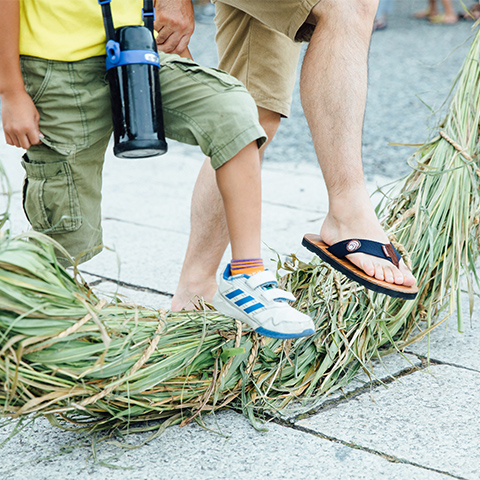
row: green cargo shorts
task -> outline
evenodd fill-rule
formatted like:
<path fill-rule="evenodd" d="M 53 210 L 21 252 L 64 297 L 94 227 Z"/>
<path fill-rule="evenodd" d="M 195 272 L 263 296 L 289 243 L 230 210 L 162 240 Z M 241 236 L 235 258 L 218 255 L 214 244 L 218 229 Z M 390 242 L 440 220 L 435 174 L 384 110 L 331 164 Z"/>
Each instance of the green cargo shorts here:
<path fill-rule="evenodd" d="M 102 239 L 101 214 L 102 171 L 105 153 L 112 131 L 110 96 L 106 75 L 104 57 L 97 57 L 75 62 L 61 62 L 23 56 L 20 61 L 26 89 L 34 101 L 40 116 L 40 130 L 45 137 L 40 145 L 33 145 L 21 161 L 26 173 L 23 191 L 23 202 L 26 215 L 34 230 L 48 234 L 66 248 L 68 252 L 80 262 L 86 261 L 101 251 Z M 209 156 L 215 169 L 221 166 L 247 145 L 256 140 L 260 147 L 267 139 L 258 119 L 258 113 L 255 103 L 241 82 L 221 71 L 202 67 L 194 62 L 175 55 L 161 54 L 160 79 L 166 136 L 181 142 L 199 146 L 205 155 Z M 61 262 L 68 263 L 67 259 L 59 257 Z"/>

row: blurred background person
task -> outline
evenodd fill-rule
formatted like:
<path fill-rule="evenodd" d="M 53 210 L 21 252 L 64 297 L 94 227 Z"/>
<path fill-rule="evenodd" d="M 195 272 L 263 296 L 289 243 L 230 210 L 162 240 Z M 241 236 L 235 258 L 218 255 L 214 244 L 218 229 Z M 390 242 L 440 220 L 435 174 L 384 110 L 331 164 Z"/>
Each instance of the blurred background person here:
<path fill-rule="evenodd" d="M 374 31 L 379 30 L 385 29 L 387 26 L 387 20 L 389 15 L 393 12 L 394 4 L 395 0 L 380 0 L 375 19 L 373 29 Z"/>
<path fill-rule="evenodd" d="M 463 20 L 471 20 L 475 21 L 479 19 L 480 17 L 480 3 L 476 2 L 467 9 L 469 10 L 464 11 L 459 14 L 459 18 Z"/>
<path fill-rule="evenodd" d="M 210 0 L 195 0 L 193 1 L 195 13 L 195 20 L 202 23 L 207 23 L 212 24 L 214 23 L 215 9 L 214 5 L 210 3 Z"/>
<path fill-rule="evenodd" d="M 440 14 L 437 3 L 437 0 L 428 0 L 428 5 L 426 10 L 421 11 L 414 13 L 414 17 L 421 19 L 423 18 L 428 20 L 432 23 L 447 24 L 455 24 L 458 20 L 458 15 L 455 11 L 451 0 L 441 0 L 442 7 L 444 12 Z"/>

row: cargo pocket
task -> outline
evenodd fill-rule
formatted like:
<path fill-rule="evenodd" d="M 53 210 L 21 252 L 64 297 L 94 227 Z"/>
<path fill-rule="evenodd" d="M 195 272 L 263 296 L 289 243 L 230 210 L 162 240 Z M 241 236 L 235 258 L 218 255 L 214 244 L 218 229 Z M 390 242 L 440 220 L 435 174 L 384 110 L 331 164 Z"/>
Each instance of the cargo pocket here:
<path fill-rule="evenodd" d="M 245 88 L 242 82 L 229 74 L 221 70 L 207 67 L 203 67 L 192 61 L 175 55 L 173 58 L 169 56 L 166 58 L 161 56 L 161 63 L 162 67 L 166 67 L 172 69 L 177 68 L 181 70 L 194 80 L 207 86 L 219 92 L 226 91 L 224 90 L 237 87 L 241 87 Z"/>
<path fill-rule="evenodd" d="M 74 183 L 70 166 L 67 161 L 44 164 L 38 164 L 30 163 L 26 154 L 21 162 L 26 172 L 26 176 L 23 191 L 23 204 L 26 215 L 34 230 L 49 234 L 70 232 L 78 230 L 82 224 L 82 217 L 78 193 Z"/>
<path fill-rule="evenodd" d="M 63 156 L 70 156 L 69 160 L 74 161 L 77 150 L 77 146 L 74 144 L 68 143 L 70 144 L 64 144 L 53 141 L 44 136 L 40 138 L 41 142 L 46 146 Z"/>

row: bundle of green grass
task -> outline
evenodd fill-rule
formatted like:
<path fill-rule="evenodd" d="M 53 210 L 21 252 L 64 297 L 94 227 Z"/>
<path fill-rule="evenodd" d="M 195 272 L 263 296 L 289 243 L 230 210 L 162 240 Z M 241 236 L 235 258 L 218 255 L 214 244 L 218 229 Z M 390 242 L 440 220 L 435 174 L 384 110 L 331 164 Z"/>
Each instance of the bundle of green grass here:
<path fill-rule="evenodd" d="M 369 369 L 370 360 L 388 352 L 401 349 L 424 335 L 453 312 L 460 296 L 460 277 L 465 274 L 467 289 L 473 306 L 476 261 L 479 253 L 480 171 L 478 164 L 480 107 L 480 40 L 477 34 L 457 80 L 446 118 L 439 127 L 438 136 L 419 148 L 412 158 L 412 172 L 401 185 L 384 197 L 378 212 L 396 247 L 408 252 L 420 289 L 416 301 L 405 301 L 370 292 L 349 281 L 318 260 L 307 264 L 295 258 L 279 267 L 282 283 L 298 297 L 296 307 L 314 318 L 317 330 L 314 336 L 293 341 L 282 341 L 260 337 L 240 323 L 210 310 L 180 313 L 153 310 L 134 305 L 102 300 L 76 275 L 70 275 L 57 262 L 54 248 L 61 248 L 46 237 L 33 233 L 13 238 L 4 233 L 0 240 L 0 401 L 3 415 L 20 418 L 30 415 L 46 415 L 56 425 L 60 418 L 74 423 L 79 429 L 111 431 L 136 421 L 163 420 L 163 425 L 188 422 L 202 414 L 229 405 L 242 410 L 252 418 L 262 414 L 279 414 L 291 402 L 311 402 L 348 384 L 361 368 Z M 3 224 L 8 217 L 5 213 L 0 219 Z M 459 309 L 459 330 L 463 328 Z"/>

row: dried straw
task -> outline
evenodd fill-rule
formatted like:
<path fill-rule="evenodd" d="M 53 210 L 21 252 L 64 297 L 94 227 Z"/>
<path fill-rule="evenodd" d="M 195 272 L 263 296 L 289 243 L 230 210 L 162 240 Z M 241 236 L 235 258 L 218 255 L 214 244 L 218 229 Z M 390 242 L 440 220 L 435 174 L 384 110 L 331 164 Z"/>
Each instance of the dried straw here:
<path fill-rule="evenodd" d="M 133 305 L 101 301 L 80 278 L 73 278 L 57 263 L 52 240 L 34 233 L 12 238 L 5 236 L 0 241 L 0 401 L 3 414 L 19 418 L 32 414 L 43 414 L 59 427 L 58 416 L 87 431 L 122 428 L 133 421 L 164 420 L 164 424 L 187 423 L 202 413 L 232 405 L 243 410 L 254 422 L 254 416 L 262 413 L 277 414 L 294 400 L 312 402 L 348 384 L 361 367 L 369 371 L 370 360 L 393 350 L 399 350 L 420 338 L 453 312 L 459 300 L 461 274 L 466 273 L 467 290 L 473 306 L 473 283 L 478 281 L 475 266 L 479 251 L 480 171 L 478 165 L 480 100 L 479 37 L 478 32 L 459 76 L 446 118 L 440 126 L 438 136 L 418 149 L 411 159 L 413 171 L 400 187 L 385 195 L 378 211 L 393 241 L 410 253 L 413 270 L 419 280 L 420 292 L 417 301 L 404 301 L 369 292 L 344 278 L 316 259 L 307 265 L 293 256 L 290 261 L 280 266 L 282 284 L 297 296 L 297 308 L 312 315 L 317 328 L 315 336 L 294 341 L 267 339 L 243 328 L 241 324 L 212 311 L 178 313 L 152 310 Z M 459 310 L 458 323 L 461 331 L 463 323 Z"/>

